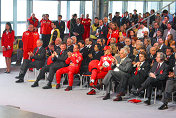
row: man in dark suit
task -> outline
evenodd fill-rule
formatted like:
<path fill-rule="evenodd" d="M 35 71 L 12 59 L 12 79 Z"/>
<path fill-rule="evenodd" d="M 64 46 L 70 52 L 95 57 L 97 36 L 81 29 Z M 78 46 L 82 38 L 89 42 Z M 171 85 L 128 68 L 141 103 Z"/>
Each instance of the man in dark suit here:
<path fill-rule="evenodd" d="M 112 22 L 116 23 L 119 28 L 120 26 L 120 21 L 121 17 L 120 16 L 120 12 L 116 12 L 114 17 L 112 18 Z"/>
<path fill-rule="evenodd" d="M 110 99 L 110 92 L 112 84 L 112 81 L 118 82 L 119 83 L 118 92 L 116 99 L 112 100 L 115 101 L 121 101 L 122 99 L 121 95 L 122 96 L 126 94 L 125 93 L 127 85 L 128 79 L 130 75 L 130 73 L 129 75 L 131 68 L 132 70 L 132 63 L 131 59 L 127 57 L 128 53 L 127 49 L 123 48 L 120 51 L 120 56 L 116 57 L 115 56 L 115 60 L 113 60 L 112 69 L 114 70 L 109 70 L 105 77 L 104 78 L 102 84 L 103 84 L 107 87 L 106 90 L 106 96 L 102 99 L 105 100 Z M 102 85 L 98 85 L 97 88 L 100 88 L 98 87 Z"/>
<path fill-rule="evenodd" d="M 72 38 L 69 37 L 67 40 L 67 49 L 69 52 L 73 52 L 73 46 L 74 48 L 73 43 L 73 42 Z"/>
<path fill-rule="evenodd" d="M 156 36 L 152 38 L 151 39 L 151 43 L 152 47 L 157 41 L 158 43 L 159 38 L 163 38 L 162 37 L 163 32 L 162 34 L 163 31 L 160 29 L 158 29 L 156 33 Z"/>
<path fill-rule="evenodd" d="M 73 29 L 76 23 L 77 15 L 78 14 L 73 14 L 73 16 L 71 20 L 70 21 L 70 26 L 69 33 L 70 31 L 70 36 L 74 36 L 73 33 Z"/>
<path fill-rule="evenodd" d="M 80 53 L 81 53 L 83 57 L 83 62 L 82 60 L 80 72 L 82 74 L 88 71 L 88 67 L 89 61 L 88 54 L 89 54 L 88 50 L 85 46 L 85 44 L 83 40 L 79 41 L 78 40 L 78 44 L 80 47 Z"/>
<path fill-rule="evenodd" d="M 171 47 L 167 47 L 166 50 L 166 57 L 165 61 L 166 63 L 169 67 L 169 71 L 173 70 L 173 68 L 175 65 L 175 58 L 173 53 L 173 49 Z"/>
<path fill-rule="evenodd" d="M 99 39 L 104 38 L 106 41 L 107 43 L 107 40 L 108 28 L 104 26 L 103 21 L 104 20 L 99 20 L 99 28 L 98 26 L 96 35 Z"/>
<path fill-rule="evenodd" d="M 156 47 L 151 47 L 150 49 L 150 53 L 147 58 L 147 59 L 149 63 L 149 64 L 153 64 L 156 60 L 155 61 L 157 50 L 156 52 Z"/>
<path fill-rule="evenodd" d="M 33 54 L 32 52 L 28 52 L 28 54 L 30 58 L 31 59 L 25 59 L 23 60 L 23 64 L 21 66 L 19 76 L 14 77 L 17 79 L 20 79 L 16 81 L 16 83 L 20 83 L 24 82 L 24 77 L 26 73 L 29 68 L 35 68 L 39 69 L 43 67 L 45 63 L 46 53 L 46 52 L 45 48 L 42 47 L 43 43 L 43 41 L 41 40 L 37 40 L 37 48 L 34 49 Z"/>
<path fill-rule="evenodd" d="M 129 80 L 128 82 L 130 86 L 131 87 L 133 87 L 133 85 L 136 89 L 141 87 L 141 85 L 146 79 L 148 75 L 148 73 L 150 69 L 150 65 L 148 61 L 146 61 L 147 57 L 147 54 L 144 52 L 140 52 L 139 55 L 139 62 L 137 62 L 137 63 L 133 65 L 134 69 L 134 73 L 132 73 L 132 75 Z"/>
<path fill-rule="evenodd" d="M 168 109 L 168 104 L 170 97 L 171 99 L 172 92 L 176 91 L 176 65 L 175 65 L 172 73 L 170 70 L 168 77 L 169 77 L 169 78 L 166 83 L 166 85 L 163 97 L 162 98 L 163 105 L 162 105 L 157 109 L 161 110 Z M 176 55 L 175 56 L 176 58 Z"/>
<path fill-rule="evenodd" d="M 60 19 L 62 19 L 62 15 L 58 15 L 58 21 L 56 21 L 56 25 L 57 29 L 59 29 L 60 32 L 60 36 L 62 40 L 64 40 L 64 36 L 65 26 L 65 22 Z"/>
<path fill-rule="evenodd" d="M 63 68 L 61 67 L 66 67 L 67 65 L 65 63 L 66 58 L 67 60 L 67 56 L 66 43 L 62 42 L 60 47 L 61 49 L 54 52 L 53 53 L 51 56 L 50 61 L 52 60 L 53 63 L 50 64 L 43 67 L 40 72 L 36 80 L 32 86 L 30 87 L 35 87 L 39 86 L 38 83 L 42 78 L 46 72 L 49 72 L 48 79 L 49 82 L 48 83 L 45 87 L 42 88 L 44 89 L 48 89 L 52 88 L 52 85 L 51 84 L 53 80 L 54 76 L 54 75 L 58 69 Z"/>
<path fill-rule="evenodd" d="M 158 22 L 154 22 L 154 26 L 150 32 L 149 35 L 150 38 L 153 38 L 157 36 L 157 32 L 159 29 L 159 23 Z"/>
<path fill-rule="evenodd" d="M 165 52 L 167 47 L 164 43 L 164 39 L 163 38 L 159 38 L 158 41 L 159 47 L 160 45 L 159 51 L 163 52 L 164 54 Z"/>
<path fill-rule="evenodd" d="M 151 103 L 151 97 L 152 91 L 152 87 L 159 87 L 163 85 L 164 83 L 164 81 L 166 81 L 168 74 L 168 65 L 164 62 L 165 58 L 165 54 L 162 52 L 158 52 L 157 54 L 156 61 L 153 65 L 149 72 L 149 76 L 142 85 L 142 87 L 138 89 L 139 90 L 133 93 L 133 94 L 137 96 L 142 90 L 147 89 L 147 96 L 148 100 L 144 101 L 145 104 L 150 105 Z"/>
<path fill-rule="evenodd" d="M 73 28 L 72 32 L 75 37 L 76 35 L 77 41 L 79 41 L 83 39 L 84 30 L 84 26 L 81 24 L 80 19 L 81 18 L 77 18 L 76 21 L 76 23 Z"/>

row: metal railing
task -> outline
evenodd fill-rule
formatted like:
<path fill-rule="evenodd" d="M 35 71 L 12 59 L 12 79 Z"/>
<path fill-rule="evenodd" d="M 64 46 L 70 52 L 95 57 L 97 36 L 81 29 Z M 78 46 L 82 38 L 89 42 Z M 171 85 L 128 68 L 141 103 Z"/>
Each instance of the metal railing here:
<path fill-rule="evenodd" d="M 164 8 L 168 7 L 168 9 L 170 9 L 170 5 L 174 3 L 176 1 L 172 1 L 172 2 L 165 6 L 160 9 L 154 13 L 149 16 L 145 18 L 141 21 L 139 22 L 144 22 L 143 21 L 147 20 L 147 27 L 149 28 L 150 17 L 151 17 L 156 14 L 161 12 Z M 127 35 L 125 36 L 128 36 L 128 31 L 134 28 L 135 27 L 140 23 L 138 22 L 139 23 L 137 23 L 133 26 L 127 29 L 126 33 Z"/>

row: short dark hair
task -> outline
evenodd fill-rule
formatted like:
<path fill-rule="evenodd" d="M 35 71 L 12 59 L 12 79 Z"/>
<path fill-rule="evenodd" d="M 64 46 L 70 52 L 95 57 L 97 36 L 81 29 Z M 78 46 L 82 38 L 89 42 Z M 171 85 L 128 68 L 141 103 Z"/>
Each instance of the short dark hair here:
<path fill-rule="evenodd" d="M 167 15 L 168 11 L 168 10 L 165 9 L 165 11 L 164 9 L 162 13 L 166 13 Z"/>
<path fill-rule="evenodd" d="M 97 17 L 93 18 L 96 19 L 100 19 Z"/>
<path fill-rule="evenodd" d="M 49 18 L 49 14 L 44 14 L 47 15 Z"/>
<path fill-rule="evenodd" d="M 140 51 L 139 56 L 140 54 L 144 56 L 145 59 L 147 59 L 147 56 L 146 52 L 141 52 Z"/>
<path fill-rule="evenodd" d="M 61 42 L 61 45 L 66 45 L 67 47 L 67 43 L 65 42 Z"/>
<path fill-rule="evenodd" d="M 57 25 L 57 23 L 55 21 L 51 22 L 55 25 Z"/>
<path fill-rule="evenodd" d="M 170 52 L 174 52 L 173 49 L 174 48 L 168 47 L 167 46 L 166 51 L 168 49 L 172 51 Z"/>
<path fill-rule="evenodd" d="M 62 18 L 62 15 L 59 15 L 57 16 Z"/>

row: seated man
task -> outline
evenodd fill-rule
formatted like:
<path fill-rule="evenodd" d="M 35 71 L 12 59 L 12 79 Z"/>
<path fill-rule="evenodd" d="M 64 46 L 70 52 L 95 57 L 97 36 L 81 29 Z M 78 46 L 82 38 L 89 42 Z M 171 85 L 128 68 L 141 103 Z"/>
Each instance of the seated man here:
<path fill-rule="evenodd" d="M 43 67 L 45 63 L 45 59 L 46 53 L 45 49 L 42 47 L 43 43 L 43 41 L 41 40 L 37 40 L 37 47 L 35 48 L 33 54 L 32 52 L 28 52 L 28 56 L 29 54 L 30 59 L 25 59 L 23 60 L 23 64 L 21 66 L 19 76 L 18 76 L 14 78 L 20 79 L 16 81 L 16 83 L 20 83 L 24 82 L 24 77 L 26 73 L 29 68 L 35 68 L 39 69 Z M 31 60 L 34 59 L 34 61 Z"/>
<path fill-rule="evenodd" d="M 98 79 L 103 79 L 108 72 L 110 69 L 111 71 L 111 67 L 112 61 L 114 58 L 111 54 L 111 50 L 110 46 L 105 46 L 104 49 L 104 56 L 101 57 L 100 61 L 98 60 L 94 60 L 89 63 L 89 70 L 91 73 L 91 81 L 90 86 L 94 87 L 93 88 L 90 92 L 87 93 L 87 95 L 95 95 L 96 93 L 95 89 L 94 89 L 95 87 L 93 86 L 97 85 Z"/>
<path fill-rule="evenodd" d="M 106 96 L 102 99 L 105 100 L 110 99 L 110 92 L 112 84 L 112 81 L 119 82 L 119 86 L 118 91 L 117 98 L 112 101 L 121 101 L 122 99 L 121 95 L 122 96 L 125 95 L 126 90 L 127 86 L 128 79 L 130 75 L 130 73 L 129 75 L 131 68 L 132 70 L 132 61 L 128 56 L 127 58 L 128 52 L 126 48 L 122 48 L 119 53 L 120 56 L 115 57 L 114 61 L 113 59 L 112 69 L 114 70 L 110 70 L 105 77 L 102 83 L 103 84 L 107 87 L 106 90 Z M 101 86 L 100 84 L 99 86 Z"/>
<path fill-rule="evenodd" d="M 162 99 L 163 105 L 158 108 L 160 110 L 168 109 L 168 104 L 170 97 L 171 99 L 172 92 L 176 91 L 176 66 L 175 64 L 173 72 L 170 72 L 168 76 L 169 78 L 166 83 L 166 85 L 163 98 Z M 175 60 L 176 58 L 176 53 L 175 55 Z"/>
<path fill-rule="evenodd" d="M 148 73 L 150 69 L 150 65 L 148 61 L 146 60 L 147 58 L 147 56 L 145 52 L 140 52 L 139 55 L 139 62 L 138 62 L 132 66 L 136 68 L 133 69 L 135 70 L 133 74 L 132 72 L 132 75 L 129 79 L 128 84 L 131 86 L 129 87 L 133 87 L 134 85 L 135 89 L 138 88 L 140 88 L 142 83 L 145 81 L 148 75 Z"/>
<path fill-rule="evenodd" d="M 81 63 L 83 59 L 82 55 L 79 51 L 80 48 L 78 44 L 75 44 L 73 50 L 73 54 L 72 52 L 68 52 L 68 57 L 65 61 L 66 64 L 70 64 L 68 65 L 70 66 L 62 68 L 58 70 L 57 69 L 56 76 L 56 80 L 57 82 L 56 89 L 59 89 L 60 87 L 61 75 L 67 73 L 68 73 L 69 86 L 65 89 L 65 91 L 69 91 L 72 90 L 73 81 L 74 77 L 74 73 L 75 74 L 79 73 L 80 69 Z"/>
<path fill-rule="evenodd" d="M 133 93 L 133 94 L 137 96 L 142 90 L 147 89 L 147 94 L 148 100 L 147 100 L 143 102 L 148 105 L 152 104 L 150 103 L 151 101 L 152 87 L 154 87 L 164 84 L 164 82 L 167 78 L 168 74 L 168 69 L 169 69 L 167 64 L 164 62 L 165 58 L 165 54 L 162 52 L 158 52 L 156 57 L 156 61 L 153 65 L 149 72 L 149 76 L 142 85 L 142 87 L 138 89 L 139 90 Z"/>
<path fill-rule="evenodd" d="M 52 88 L 52 85 L 51 84 L 53 80 L 54 76 L 54 75 L 58 69 L 68 66 L 65 63 L 66 58 L 67 60 L 67 56 L 66 43 L 62 42 L 60 46 L 60 50 L 58 50 L 54 51 L 52 55 L 51 56 L 51 61 L 54 63 L 48 64 L 41 69 L 36 81 L 35 82 L 31 87 L 36 87 L 38 86 L 38 82 L 42 79 L 46 72 L 49 72 L 48 79 L 49 82 L 48 83 L 45 87 L 42 88 L 44 89 L 48 89 Z M 49 57 L 48 59 L 50 59 Z"/>

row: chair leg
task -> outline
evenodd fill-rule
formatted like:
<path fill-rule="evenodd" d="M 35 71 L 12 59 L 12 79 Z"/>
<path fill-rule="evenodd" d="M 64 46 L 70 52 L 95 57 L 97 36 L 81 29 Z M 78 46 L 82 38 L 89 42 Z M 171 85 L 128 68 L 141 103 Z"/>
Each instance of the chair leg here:
<path fill-rule="evenodd" d="M 144 91 L 144 101 L 146 98 L 146 88 Z"/>
<path fill-rule="evenodd" d="M 157 88 L 155 88 L 155 92 L 154 99 L 154 105 L 156 103 L 156 99 L 157 93 Z"/>
<path fill-rule="evenodd" d="M 174 92 L 172 92 L 172 103 L 174 103 Z"/>

